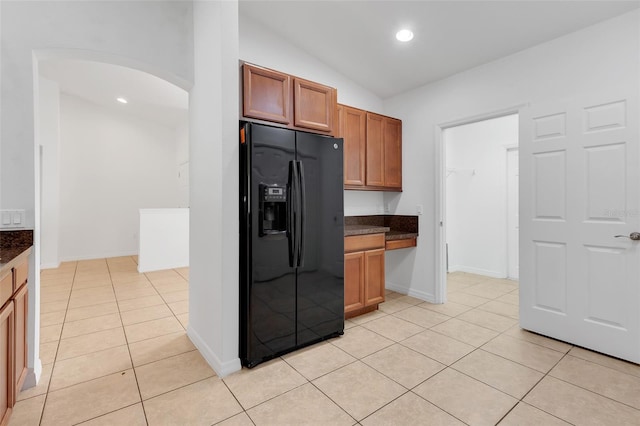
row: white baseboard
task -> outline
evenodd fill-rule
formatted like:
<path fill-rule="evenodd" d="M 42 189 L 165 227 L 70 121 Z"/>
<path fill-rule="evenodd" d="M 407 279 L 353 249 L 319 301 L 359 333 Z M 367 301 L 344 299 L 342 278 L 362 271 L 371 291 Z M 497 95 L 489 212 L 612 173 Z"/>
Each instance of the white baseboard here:
<path fill-rule="evenodd" d="M 49 263 L 41 264 L 40 267 L 41 270 L 46 269 L 55 269 L 59 268 L 60 264 L 60 262 L 56 263 Z"/>
<path fill-rule="evenodd" d="M 505 273 L 496 271 L 487 270 L 479 268 L 470 267 L 458 265 L 450 265 L 449 272 L 464 272 L 469 273 L 486 276 L 493 278 L 503 279 L 508 277 Z"/>
<path fill-rule="evenodd" d="M 147 265 L 141 268 L 139 263 L 137 269 L 139 273 L 151 272 L 153 271 L 182 268 L 190 266 L 189 264 L 177 263 L 171 263 L 151 265 Z"/>
<path fill-rule="evenodd" d="M 399 293 L 411 296 L 430 303 L 436 303 L 434 294 L 412 289 L 411 288 L 387 281 L 385 283 L 385 288 Z"/>
<path fill-rule="evenodd" d="M 204 341 L 197 332 L 189 326 L 187 328 L 187 334 L 200 353 L 214 370 L 218 377 L 222 378 L 237 371 L 241 370 L 242 366 L 239 358 L 237 358 L 227 362 L 222 362 L 214 352 Z"/>
<path fill-rule="evenodd" d="M 34 367 L 28 369 L 25 379 L 23 383 L 22 390 L 25 390 L 36 386 L 40 379 L 42 371 L 42 364 L 40 359 L 38 358 L 35 363 Z"/>
<path fill-rule="evenodd" d="M 86 255 L 66 256 L 60 259 L 62 263 L 63 262 L 68 262 L 84 260 L 88 260 L 108 258 L 116 257 L 133 256 L 139 255 L 136 249 L 132 251 L 111 252 Z"/>

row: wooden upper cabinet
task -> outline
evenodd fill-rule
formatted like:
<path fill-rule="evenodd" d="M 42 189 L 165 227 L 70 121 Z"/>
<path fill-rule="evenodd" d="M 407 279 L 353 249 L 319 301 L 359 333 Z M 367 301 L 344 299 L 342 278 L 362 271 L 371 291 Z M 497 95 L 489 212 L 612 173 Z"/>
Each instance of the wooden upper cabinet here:
<path fill-rule="evenodd" d="M 384 176 L 384 157 L 385 153 L 384 140 L 384 117 L 377 114 L 366 112 L 366 186 L 374 186 L 383 187 L 385 183 Z"/>
<path fill-rule="evenodd" d="M 389 117 L 384 117 L 383 127 L 384 137 L 384 186 L 387 188 L 393 188 L 402 189 L 402 121 Z"/>
<path fill-rule="evenodd" d="M 336 106 L 336 96 L 335 89 L 321 84 L 299 78 L 294 78 L 294 126 L 331 133 L 332 132 Z"/>
<path fill-rule="evenodd" d="M 247 63 L 242 63 L 243 82 L 242 89 L 242 117 L 249 119 L 255 119 L 272 123 L 277 123 L 283 127 L 323 134 L 334 135 L 336 130 L 337 110 L 337 92 L 334 88 L 287 74 Z"/>
<path fill-rule="evenodd" d="M 292 98 L 291 89 L 292 81 L 291 77 L 287 74 L 251 65 L 245 63 L 243 66 L 243 116 L 248 117 L 285 124 L 291 124 L 291 112 L 290 103 Z"/>
<path fill-rule="evenodd" d="M 339 121 L 338 125 L 337 136 L 344 139 L 344 184 L 348 186 L 356 186 L 360 187 L 365 185 L 366 140 L 366 111 L 342 105 L 338 105 L 338 113 Z"/>

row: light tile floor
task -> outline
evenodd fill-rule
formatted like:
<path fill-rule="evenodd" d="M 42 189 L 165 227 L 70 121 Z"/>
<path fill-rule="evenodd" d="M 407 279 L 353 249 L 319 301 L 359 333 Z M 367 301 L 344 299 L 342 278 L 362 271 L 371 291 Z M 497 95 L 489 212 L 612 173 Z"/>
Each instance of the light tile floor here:
<path fill-rule="evenodd" d="M 349 425 L 445 425 L 466 424 L 543 425 L 567 424 L 640 425 L 640 366 L 621 361 L 521 330 L 518 326 L 518 286 L 515 282 L 462 273 L 449 274 L 449 302 L 438 306 L 390 291 L 380 310 L 346 322 L 346 335 L 287 355 L 250 370 L 245 369 L 222 380 L 218 379 L 185 335 L 188 318 L 188 268 L 137 274 L 134 256 L 63 264 L 59 269 L 42 271 L 41 339 L 42 379 L 38 386 L 20 393 L 10 425 L 88 424 L 93 425 L 216 425 L 298 425 L 302 424 Z"/>

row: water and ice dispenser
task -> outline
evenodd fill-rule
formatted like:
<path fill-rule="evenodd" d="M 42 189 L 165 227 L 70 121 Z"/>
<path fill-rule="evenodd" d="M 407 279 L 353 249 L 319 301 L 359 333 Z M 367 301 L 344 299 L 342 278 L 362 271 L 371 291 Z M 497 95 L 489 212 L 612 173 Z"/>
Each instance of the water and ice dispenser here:
<path fill-rule="evenodd" d="M 271 235 L 286 235 L 287 227 L 287 195 L 286 186 L 270 185 L 259 184 L 259 189 L 260 199 L 259 236 L 263 237 Z"/>

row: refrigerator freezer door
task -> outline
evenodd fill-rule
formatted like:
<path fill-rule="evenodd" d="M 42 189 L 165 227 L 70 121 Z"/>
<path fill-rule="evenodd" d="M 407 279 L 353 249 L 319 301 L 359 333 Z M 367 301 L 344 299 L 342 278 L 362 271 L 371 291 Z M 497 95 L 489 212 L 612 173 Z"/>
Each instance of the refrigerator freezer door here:
<path fill-rule="evenodd" d="M 298 132 L 296 137 L 297 161 L 301 163 L 302 209 L 304 214 L 300 231 L 301 235 L 301 265 L 298 270 L 297 345 L 301 346 L 333 334 L 342 333 L 344 328 L 344 248 L 343 211 L 343 150 L 342 140 L 302 132 Z"/>
<path fill-rule="evenodd" d="M 248 159 L 251 164 L 245 166 L 250 174 L 247 190 L 250 190 L 250 235 L 246 240 L 249 245 L 246 277 L 241 284 L 241 359 L 245 365 L 252 366 L 278 353 L 293 348 L 296 343 L 296 280 L 295 269 L 289 265 L 289 230 L 283 234 L 260 234 L 260 228 L 264 221 L 270 221 L 272 212 L 264 211 L 265 201 L 264 192 L 265 188 L 285 189 L 286 194 L 290 186 L 289 177 L 289 164 L 295 160 L 295 133 L 288 130 L 256 125 L 251 125 L 249 135 Z M 271 200 L 274 205 L 278 203 L 281 190 L 274 190 Z"/>

